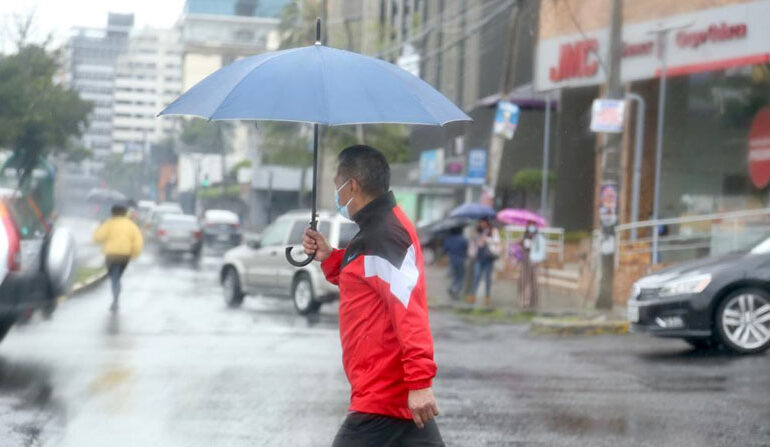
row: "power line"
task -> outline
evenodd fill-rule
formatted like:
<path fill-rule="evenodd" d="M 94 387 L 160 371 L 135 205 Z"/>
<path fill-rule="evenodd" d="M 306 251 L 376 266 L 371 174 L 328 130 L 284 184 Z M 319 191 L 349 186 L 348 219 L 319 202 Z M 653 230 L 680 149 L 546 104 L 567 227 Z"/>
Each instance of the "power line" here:
<path fill-rule="evenodd" d="M 461 10 L 451 18 L 445 19 L 446 12 L 441 12 L 438 16 L 423 24 L 420 32 L 410 36 L 400 44 L 395 45 L 385 50 L 380 51 L 377 55 L 378 58 L 384 58 L 386 56 L 399 51 L 408 45 L 426 36 L 437 29 L 441 29 L 442 31 L 455 33 L 456 31 L 447 30 L 445 26 L 451 25 L 460 21 L 471 12 L 482 11 L 491 5 L 488 3 L 481 3 L 483 4 Z M 518 0 L 500 0 L 499 4 L 506 4 L 508 7 Z M 493 16 L 499 12 L 496 11 L 489 14 L 480 14 L 482 15 Z"/>

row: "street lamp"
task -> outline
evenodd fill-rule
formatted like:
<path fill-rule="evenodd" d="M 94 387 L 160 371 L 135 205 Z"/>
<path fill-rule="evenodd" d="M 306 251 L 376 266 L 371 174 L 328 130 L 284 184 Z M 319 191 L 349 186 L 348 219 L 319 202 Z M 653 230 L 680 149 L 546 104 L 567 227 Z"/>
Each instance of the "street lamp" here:
<path fill-rule="evenodd" d="M 658 57 L 661 62 L 661 67 L 659 81 L 658 115 L 657 119 L 656 140 L 656 156 L 654 194 L 653 213 L 652 219 L 654 223 L 659 217 L 659 202 L 660 176 L 662 156 L 662 151 L 666 95 L 667 57 L 666 39 L 670 31 L 690 27 L 693 22 L 681 25 L 661 26 L 647 33 L 656 35 L 657 39 L 657 43 Z M 658 237 L 657 224 L 654 225 L 652 239 L 652 264 L 658 263 Z"/>

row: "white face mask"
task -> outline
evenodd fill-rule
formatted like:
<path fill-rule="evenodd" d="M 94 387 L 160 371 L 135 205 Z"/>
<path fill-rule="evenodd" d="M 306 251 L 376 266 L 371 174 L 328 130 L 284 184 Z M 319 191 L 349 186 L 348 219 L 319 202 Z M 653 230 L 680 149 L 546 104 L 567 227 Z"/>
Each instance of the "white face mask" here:
<path fill-rule="evenodd" d="M 348 219 L 352 218 L 349 216 L 348 206 L 352 200 L 352 196 L 345 205 L 341 205 L 340 202 L 339 191 L 351 180 L 349 179 L 340 186 L 340 187 L 335 190 L 335 205 L 340 215 Z"/>
<path fill-rule="evenodd" d="M 534 233 L 536 231 L 536 227 L 532 225 L 531 225 L 527 227 L 527 231 L 531 233 Z"/>

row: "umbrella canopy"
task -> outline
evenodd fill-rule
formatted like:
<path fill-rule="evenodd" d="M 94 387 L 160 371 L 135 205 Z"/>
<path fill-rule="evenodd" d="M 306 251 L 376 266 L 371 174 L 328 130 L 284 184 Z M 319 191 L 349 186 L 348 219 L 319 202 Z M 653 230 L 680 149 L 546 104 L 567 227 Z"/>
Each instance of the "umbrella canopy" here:
<path fill-rule="evenodd" d="M 264 120 L 306 122 L 332 126 L 349 124 L 386 123 L 441 125 L 454 121 L 471 120 L 468 116 L 440 93 L 421 79 L 386 61 L 317 44 L 312 46 L 266 53 L 238 60 L 208 76 L 164 109 L 159 115 L 192 115 L 214 120 Z"/>
<path fill-rule="evenodd" d="M 477 203 L 465 203 L 452 210 L 449 217 L 462 217 L 474 219 L 480 219 L 495 218 L 496 214 L 493 208 L 488 206 Z"/>
<path fill-rule="evenodd" d="M 319 125 L 333 126 L 350 124 L 387 123 L 441 125 L 455 121 L 470 121 L 469 117 L 435 89 L 417 77 L 388 62 L 342 50 L 325 47 L 320 43 L 321 25 L 317 18 L 316 29 L 316 44 L 312 46 L 266 53 L 242 59 L 211 74 L 165 108 L 159 115 L 192 115 L 214 120 L 259 120 L 305 122 L 314 124 L 314 148 L 311 228 L 315 229 L 317 224 L 316 208 Z M 298 262 L 291 258 L 291 247 L 286 248 L 286 258 L 294 266 L 307 265 L 314 257 Z"/>
<path fill-rule="evenodd" d="M 545 218 L 534 212 L 524 209 L 516 209 L 508 208 L 497 213 L 497 219 L 507 224 L 518 225 L 525 225 L 530 222 L 533 223 L 539 227 L 543 227 L 547 226 L 547 222 Z"/>

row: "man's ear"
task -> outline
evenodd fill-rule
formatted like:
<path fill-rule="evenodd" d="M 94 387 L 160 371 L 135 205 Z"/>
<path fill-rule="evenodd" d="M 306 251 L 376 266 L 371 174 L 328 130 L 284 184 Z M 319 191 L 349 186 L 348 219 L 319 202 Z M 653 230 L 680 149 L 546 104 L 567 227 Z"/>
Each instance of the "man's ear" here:
<path fill-rule="evenodd" d="M 349 181 L 350 181 L 350 188 L 351 194 L 356 193 L 360 193 L 361 190 L 360 185 L 356 179 L 352 177 L 351 177 Z"/>

